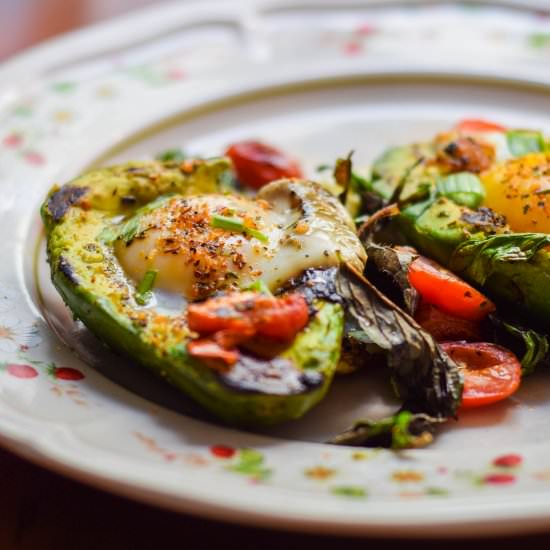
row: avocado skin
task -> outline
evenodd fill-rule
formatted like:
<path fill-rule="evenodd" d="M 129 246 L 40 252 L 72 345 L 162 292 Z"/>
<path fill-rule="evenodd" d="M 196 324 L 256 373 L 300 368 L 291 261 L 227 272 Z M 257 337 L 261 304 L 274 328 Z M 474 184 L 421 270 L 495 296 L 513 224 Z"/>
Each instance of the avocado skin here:
<path fill-rule="evenodd" d="M 136 163 L 97 170 L 84 175 L 63 187 L 54 187 L 42 205 L 41 212 L 46 230 L 48 259 L 51 266 L 53 283 L 69 308 L 91 331 L 110 347 L 131 357 L 177 387 L 227 423 L 242 426 L 270 425 L 301 417 L 324 397 L 333 378 L 339 358 L 343 327 L 343 311 L 339 304 L 322 301 L 315 302 L 316 312 L 308 325 L 278 358 L 286 364 L 285 377 L 273 392 L 273 385 L 263 384 L 260 360 L 260 373 L 254 390 L 229 380 L 226 374 L 213 369 L 187 355 L 186 344 L 191 336 L 181 320 L 168 327 L 171 332 L 158 342 L 154 340 L 140 316 L 144 311 L 134 303 L 132 286 L 116 268 L 112 249 L 98 238 L 107 219 L 121 212 L 128 214 L 157 197 L 156 193 L 214 192 L 220 190 L 220 182 L 228 169 L 227 161 L 219 159 L 202 163 L 183 174 L 175 163 Z"/>

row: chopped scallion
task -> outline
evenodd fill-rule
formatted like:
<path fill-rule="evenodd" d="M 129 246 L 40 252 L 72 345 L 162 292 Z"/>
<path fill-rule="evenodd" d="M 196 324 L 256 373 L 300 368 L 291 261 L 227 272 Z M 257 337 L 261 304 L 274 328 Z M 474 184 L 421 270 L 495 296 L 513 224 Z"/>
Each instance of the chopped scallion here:
<path fill-rule="evenodd" d="M 514 157 L 519 157 L 531 153 L 544 151 L 545 147 L 545 142 L 544 137 L 541 132 L 525 130 L 511 130 L 513 131 L 508 131 L 506 135 L 508 148 Z"/>
<path fill-rule="evenodd" d="M 472 208 L 477 208 L 484 199 L 485 193 L 483 186 L 479 178 L 474 174 L 467 172 L 460 172 L 443 177 L 439 179 L 436 185 L 436 191 L 439 196 L 443 196 L 448 198 L 459 204 Z"/>
<path fill-rule="evenodd" d="M 240 218 L 236 217 L 232 217 L 214 214 L 211 221 L 212 226 L 230 231 L 243 232 L 263 242 L 268 242 L 268 236 L 258 230 L 245 226 L 244 221 Z"/>
<path fill-rule="evenodd" d="M 249 235 L 259 240 L 260 241 L 265 243 L 269 241 L 269 240 L 268 236 L 258 230 L 252 228 L 246 227 L 245 228 L 245 232 Z"/>
<path fill-rule="evenodd" d="M 150 300 L 152 296 L 152 290 L 157 276 L 158 270 L 148 270 L 139 284 L 136 292 L 135 299 L 138 304 L 142 305 L 146 305 Z"/>
<path fill-rule="evenodd" d="M 220 228 L 231 231 L 242 232 L 246 229 L 245 228 L 243 220 L 237 217 L 232 217 L 215 214 L 212 217 L 211 223 L 212 227 Z"/>

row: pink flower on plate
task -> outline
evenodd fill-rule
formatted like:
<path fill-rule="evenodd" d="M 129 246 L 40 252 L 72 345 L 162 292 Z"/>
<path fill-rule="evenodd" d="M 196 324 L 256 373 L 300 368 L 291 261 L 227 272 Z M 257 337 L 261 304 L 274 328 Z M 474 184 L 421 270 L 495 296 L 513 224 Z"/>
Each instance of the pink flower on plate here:
<path fill-rule="evenodd" d="M 485 484 L 496 485 L 506 485 L 514 483 L 517 477 L 512 474 L 504 473 L 495 473 L 493 474 L 489 474 L 482 478 L 482 482 Z"/>
<path fill-rule="evenodd" d="M 180 68 L 175 67 L 170 69 L 167 73 L 167 77 L 168 79 L 176 81 L 185 79 L 187 75 L 185 71 L 184 70 Z"/>
<path fill-rule="evenodd" d="M 24 158 L 28 163 L 36 166 L 43 165 L 46 161 L 45 157 L 40 153 L 35 151 L 28 151 L 24 153 Z"/>
<path fill-rule="evenodd" d="M 523 461 L 522 455 L 517 454 L 509 453 L 511 454 L 502 455 L 498 457 L 493 460 L 493 465 L 499 467 L 508 468 L 512 468 L 517 467 L 521 465 Z"/>
<path fill-rule="evenodd" d="M 351 56 L 359 54 L 362 50 L 362 44 L 356 41 L 350 41 L 346 43 L 345 43 L 343 47 L 343 50 L 345 54 Z"/>
<path fill-rule="evenodd" d="M 21 135 L 15 132 L 12 132 L 4 137 L 2 141 L 2 143 L 5 147 L 12 148 L 16 148 L 20 146 L 22 144 L 23 140 Z"/>
<path fill-rule="evenodd" d="M 7 373 L 14 377 L 24 379 L 34 378 L 38 376 L 38 372 L 32 365 L 9 363 L 4 365 Z"/>
<path fill-rule="evenodd" d="M 363 23 L 356 28 L 355 32 L 358 34 L 363 36 L 370 35 L 376 32 L 377 28 L 373 25 L 369 23 Z"/>

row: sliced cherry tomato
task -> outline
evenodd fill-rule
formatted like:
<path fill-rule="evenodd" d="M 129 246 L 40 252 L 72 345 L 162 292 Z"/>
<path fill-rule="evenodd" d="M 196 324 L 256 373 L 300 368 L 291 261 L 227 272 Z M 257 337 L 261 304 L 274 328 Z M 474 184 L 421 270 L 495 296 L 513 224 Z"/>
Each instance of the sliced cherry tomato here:
<path fill-rule="evenodd" d="M 440 344 L 442 349 L 459 365 L 464 377 L 464 383 L 461 408 L 465 409 L 484 406 L 500 401 L 510 396 L 519 388 L 521 376 L 521 364 L 513 353 L 506 349 L 494 344 L 488 343 L 447 342 Z"/>
<path fill-rule="evenodd" d="M 460 132 L 466 133 L 473 132 L 505 132 L 507 129 L 503 126 L 499 124 L 484 120 L 480 119 L 463 119 L 456 125 L 456 129 Z"/>
<path fill-rule="evenodd" d="M 209 363 L 212 363 L 213 366 L 221 364 L 228 366 L 235 364 L 238 360 L 240 356 L 239 351 L 235 349 L 225 349 L 216 342 L 209 339 L 199 339 L 189 342 L 187 350 L 191 356 L 199 358 Z"/>
<path fill-rule="evenodd" d="M 275 147 L 256 141 L 251 140 L 234 143 L 224 152 L 232 161 L 238 178 L 241 183 L 254 189 L 258 189 L 272 181 L 283 178 L 302 177 L 302 171 L 298 162 Z"/>
<path fill-rule="evenodd" d="M 495 310 L 494 304 L 481 293 L 454 274 L 437 263 L 423 256 L 419 256 L 409 265 L 408 278 L 410 283 L 420 294 L 424 301 L 435 305 L 445 312 L 460 318 L 475 321 L 481 320 L 489 313 Z"/>
<path fill-rule="evenodd" d="M 259 336 L 279 342 L 287 342 L 292 340 L 300 330 L 305 327 L 309 319 L 309 310 L 303 295 L 292 293 L 278 298 L 255 292 L 238 292 L 210 299 L 202 303 L 190 305 L 188 309 L 188 324 L 190 329 L 202 335 L 206 334 L 210 335 L 216 333 L 216 341 L 221 345 L 231 347 L 255 336 Z"/>
<path fill-rule="evenodd" d="M 438 341 L 460 340 L 473 341 L 479 341 L 481 338 L 481 328 L 479 322 L 460 318 L 449 314 L 441 310 L 437 307 L 426 302 L 422 301 L 415 315 L 415 319 L 421 327 L 429 333 Z"/>

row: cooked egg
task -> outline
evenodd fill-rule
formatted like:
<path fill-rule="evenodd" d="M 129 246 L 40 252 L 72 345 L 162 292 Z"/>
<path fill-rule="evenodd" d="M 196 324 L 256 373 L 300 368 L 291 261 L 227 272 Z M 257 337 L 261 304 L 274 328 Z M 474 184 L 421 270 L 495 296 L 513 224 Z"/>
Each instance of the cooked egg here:
<path fill-rule="evenodd" d="M 497 165 L 480 175 L 485 189 L 486 194 L 484 205 L 505 216 L 508 223 L 514 232 L 537 232 L 550 233 L 550 154 L 538 153 L 532 153 L 516 159 L 512 159 Z"/>
<path fill-rule="evenodd" d="M 117 241 L 115 250 L 120 263 L 127 274 L 138 284 L 148 270 L 158 270 L 154 287 L 178 293 L 191 300 L 207 297 L 216 291 L 246 287 L 261 278 L 272 291 L 310 267 L 330 267 L 346 261 L 361 270 L 366 260 L 364 249 L 355 234 L 353 221 L 339 202 L 316 184 L 293 180 L 282 180 L 264 187 L 255 199 L 229 195 L 213 194 L 188 197 L 174 197 L 140 219 L 139 231 L 130 242 Z"/>

